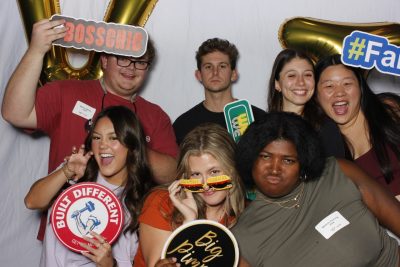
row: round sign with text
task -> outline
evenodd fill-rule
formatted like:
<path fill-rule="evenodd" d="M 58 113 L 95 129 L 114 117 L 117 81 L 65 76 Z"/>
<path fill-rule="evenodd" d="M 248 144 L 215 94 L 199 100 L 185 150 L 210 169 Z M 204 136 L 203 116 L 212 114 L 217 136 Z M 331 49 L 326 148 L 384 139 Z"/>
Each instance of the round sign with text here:
<path fill-rule="evenodd" d="M 51 222 L 53 230 L 60 242 L 70 249 L 76 252 L 88 251 L 79 245 L 80 242 L 90 244 L 82 238 L 84 236 L 92 237 L 89 232 L 93 231 L 101 235 L 106 239 L 108 243 L 112 244 L 120 234 L 123 226 L 123 210 L 120 202 L 116 195 L 110 190 L 104 186 L 93 182 L 83 182 L 71 186 L 60 194 L 54 203 L 51 215 Z"/>
<path fill-rule="evenodd" d="M 174 231 L 168 239 L 163 248 L 161 258 L 175 257 L 181 266 L 213 266 L 236 267 L 238 264 L 239 252 L 236 240 L 228 228 L 221 224 L 210 220 L 195 220 L 179 227 Z"/>

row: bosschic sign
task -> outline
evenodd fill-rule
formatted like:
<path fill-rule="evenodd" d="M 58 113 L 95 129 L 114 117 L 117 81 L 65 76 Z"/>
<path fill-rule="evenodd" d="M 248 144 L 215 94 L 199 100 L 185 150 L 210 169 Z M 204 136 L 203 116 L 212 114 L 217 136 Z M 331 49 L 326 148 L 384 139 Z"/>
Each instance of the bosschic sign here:
<path fill-rule="evenodd" d="M 175 257 L 181 266 L 191 266 L 195 267 L 206 266 L 213 266 L 218 267 L 220 266 L 229 267 L 238 265 L 239 252 L 236 240 L 230 230 L 220 223 L 208 220 L 196 220 L 178 227 L 171 235 L 164 246 L 162 253 L 161 258 Z"/>
<path fill-rule="evenodd" d="M 76 252 L 87 251 L 79 244 L 80 242 L 90 244 L 82 238 L 84 236 L 92 237 L 89 232 L 93 231 L 103 236 L 108 243 L 112 244 L 120 234 L 123 224 L 123 209 L 116 195 L 109 189 L 99 184 L 91 182 L 86 182 L 74 185 L 65 190 L 57 199 L 54 204 L 51 215 L 51 222 L 53 230 L 60 242 L 70 249 Z"/>
<path fill-rule="evenodd" d="M 148 34 L 144 28 L 135 26 L 111 23 L 99 22 L 81 19 L 76 19 L 71 17 L 58 15 L 52 15 L 51 20 L 65 19 L 64 27 L 68 28 L 64 38 L 55 40 L 52 44 L 64 47 L 72 47 L 78 49 L 83 49 L 87 50 L 134 57 L 140 57 L 145 54 L 148 40 Z"/>

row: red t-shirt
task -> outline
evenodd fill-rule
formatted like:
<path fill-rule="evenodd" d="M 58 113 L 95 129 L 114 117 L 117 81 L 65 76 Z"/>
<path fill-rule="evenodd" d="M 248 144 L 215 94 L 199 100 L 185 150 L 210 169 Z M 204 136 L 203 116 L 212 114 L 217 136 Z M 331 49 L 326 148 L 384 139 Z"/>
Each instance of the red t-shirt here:
<path fill-rule="evenodd" d="M 126 106 L 136 113 L 143 128 L 149 148 L 162 153 L 176 157 L 178 151 L 172 126 L 169 117 L 159 106 L 147 101 L 138 95 L 133 102 L 107 92 L 105 96 L 102 88 L 98 80 L 65 80 L 48 83 L 37 90 L 35 106 L 37 119 L 37 128 L 45 133 L 50 137 L 49 168 L 49 172 L 53 170 L 62 163 L 64 158 L 71 153 L 72 146 L 79 146 L 84 143 L 85 138 L 87 134 L 85 127 L 87 119 L 72 112 L 77 102 L 80 101 L 96 109 L 95 115 L 101 111 L 102 107 L 102 101 L 104 95 L 104 107 L 120 105 Z"/>
<path fill-rule="evenodd" d="M 355 163 L 361 167 L 367 174 L 373 178 L 375 178 L 378 182 L 391 191 L 394 196 L 400 195 L 400 163 L 393 151 L 387 146 L 388 153 L 392 168 L 393 174 L 393 180 L 388 184 L 385 179 L 381 170 L 373 148 L 366 153 L 355 160 Z"/>

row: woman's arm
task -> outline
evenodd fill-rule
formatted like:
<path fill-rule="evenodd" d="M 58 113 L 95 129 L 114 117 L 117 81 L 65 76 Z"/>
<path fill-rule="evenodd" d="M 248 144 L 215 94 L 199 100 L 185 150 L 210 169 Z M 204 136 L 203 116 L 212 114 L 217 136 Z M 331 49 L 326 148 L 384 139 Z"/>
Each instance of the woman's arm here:
<path fill-rule="evenodd" d="M 59 191 L 66 182 L 68 177 L 64 173 L 63 169 L 65 166 L 57 170 L 45 177 L 35 182 L 31 187 L 24 200 L 25 206 L 29 209 L 36 209 L 47 210 L 50 203 L 54 197 Z"/>
<path fill-rule="evenodd" d="M 139 232 L 140 244 L 144 260 L 147 266 L 155 266 L 156 262 L 160 259 L 162 250 L 165 243 L 172 232 L 159 229 L 143 223 L 140 223 Z"/>
<path fill-rule="evenodd" d="M 67 157 L 64 165 L 60 168 L 47 176 L 42 178 L 34 183 L 31 187 L 24 200 L 25 204 L 28 209 L 47 209 L 53 199 L 66 182 L 70 179 L 78 180 L 82 177 L 86 168 L 87 162 L 92 155 L 92 151 L 84 154 L 84 146 L 81 146 L 77 153 L 74 147 L 72 155 Z"/>
<path fill-rule="evenodd" d="M 360 191 L 364 202 L 369 209 L 377 218 L 380 223 L 394 233 L 395 235 L 400 236 L 400 202 L 376 181 L 367 175 L 363 170 L 353 163 L 342 159 L 338 159 L 338 163 L 344 174 L 350 178 L 356 185 Z"/>

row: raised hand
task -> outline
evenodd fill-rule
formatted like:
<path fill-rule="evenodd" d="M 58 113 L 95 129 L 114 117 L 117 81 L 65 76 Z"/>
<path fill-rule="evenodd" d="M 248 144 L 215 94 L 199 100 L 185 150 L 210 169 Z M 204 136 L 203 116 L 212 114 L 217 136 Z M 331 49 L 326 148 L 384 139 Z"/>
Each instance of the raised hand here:
<path fill-rule="evenodd" d="M 71 155 L 66 157 L 65 159 L 65 163 L 63 167 L 64 168 L 64 172 L 69 179 L 73 179 L 75 181 L 79 180 L 84 174 L 86 169 L 87 163 L 90 158 L 93 154 L 93 153 L 94 152 L 90 151 L 85 154 L 85 146 L 81 145 L 78 151 L 75 146 L 72 149 L 72 153 Z"/>
<path fill-rule="evenodd" d="M 31 40 L 29 48 L 29 51 L 33 52 L 38 53 L 43 56 L 51 47 L 53 41 L 60 38 L 64 37 L 67 31 L 67 27 L 61 27 L 65 21 L 63 20 L 59 20 L 49 21 L 48 19 L 44 19 L 37 22 L 33 25 Z"/>
<path fill-rule="evenodd" d="M 193 197 L 193 193 L 189 191 L 183 191 L 183 190 L 179 184 L 180 180 L 176 180 L 178 181 L 175 181 L 170 185 L 168 189 L 170 198 L 174 206 L 183 214 L 184 218 L 184 223 L 186 223 L 197 219 L 198 215 L 198 212 L 196 203 L 194 198 Z"/>

